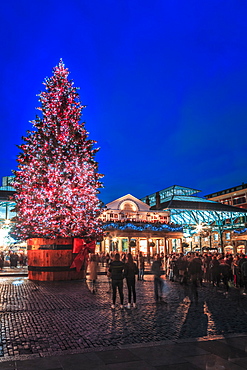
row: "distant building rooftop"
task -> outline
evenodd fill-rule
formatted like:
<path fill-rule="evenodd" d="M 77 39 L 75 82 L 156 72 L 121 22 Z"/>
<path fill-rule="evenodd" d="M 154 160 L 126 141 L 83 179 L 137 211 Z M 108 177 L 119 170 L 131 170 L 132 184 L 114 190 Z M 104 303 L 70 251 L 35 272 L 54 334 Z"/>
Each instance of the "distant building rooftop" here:
<path fill-rule="evenodd" d="M 207 198 L 212 198 L 226 194 L 234 192 L 245 189 L 247 188 L 247 184 L 245 183 L 240 184 L 242 185 L 238 185 L 234 187 L 229 188 L 216 192 L 206 195 L 204 196 Z"/>
<path fill-rule="evenodd" d="M 213 201 L 202 197 L 195 196 L 192 194 L 196 194 L 201 191 L 176 185 L 170 187 L 157 192 L 140 199 L 150 205 L 151 209 L 169 210 L 170 212 L 171 221 L 177 224 L 184 225 L 194 225 L 202 223 L 211 224 L 215 222 L 222 222 L 227 219 L 236 219 L 241 216 L 245 216 L 247 214 L 247 210 Z"/>

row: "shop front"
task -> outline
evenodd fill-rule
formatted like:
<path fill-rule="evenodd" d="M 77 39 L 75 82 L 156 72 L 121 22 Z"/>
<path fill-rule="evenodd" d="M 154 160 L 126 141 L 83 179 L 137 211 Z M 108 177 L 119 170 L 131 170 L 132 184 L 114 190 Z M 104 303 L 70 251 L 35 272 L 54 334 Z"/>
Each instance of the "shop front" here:
<path fill-rule="evenodd" d="M 235 231 L 232 238 L 235 246 L 235 253 L 242 254 L 242 253 L 245 254 L 247 253 L 247 231 L 245 230 L 241 231 Z"/>
<path fill-rule="evenodd" d="M 170 223 L 169 211 L 151 211 L 150 206 L 131 195 L 128 194 L 106 205 L 100 217 L 103 224 L 104 237 L 100 245 L 100 252 L 106 253 L 115 252 L 130 252 L 135 255 L 141 252 L 146 256 L 151 256 L 162 253 L 166 254 L 175 250 L 182 251 L 182 241 L 183 231 L 181 226 Z"/>
<path fill-rule="evenodd" d="M 100 252 L 107 253 L 114 252 L 118 252 L 123 253 L 130 252 L 134 255 L 139 254 L 141 251 L 144 256 L 153 256 L 157 254 L 168 254 L 172 252 L 178 252 L 178 253 L 183 251 L 182 244 L 182 229 L 178 230 L 166 231 L 163 230 L 154 232 L 152 229 L 153 225 L 150 225 L 150 229 L 149 231 L 146 224 L 145 230 L 141 231 L 132 231 L 130 224 L 128 229 L 123 231 L 118 229 L 118 225 L 116 224 L 114 230 L 111 224 L 111 229 L 107 229 L 107 226 L 105 226 L 105 235 L 100 247 Z"/>

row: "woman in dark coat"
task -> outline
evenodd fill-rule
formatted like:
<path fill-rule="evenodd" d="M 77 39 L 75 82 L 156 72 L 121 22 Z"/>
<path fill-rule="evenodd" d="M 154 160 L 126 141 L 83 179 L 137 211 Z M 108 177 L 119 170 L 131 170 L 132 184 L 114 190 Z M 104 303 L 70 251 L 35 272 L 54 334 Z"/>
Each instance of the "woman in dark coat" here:
<path fill-rule="evenodd" d="M 224 284 L 226 288 L 226 294 L 228 294 L 229 288 L 229 287 L 228 283 L 231 278 L 232 274 L 231 268 L 229 264 L 227 263 L 226 258 L 220 261 L 219 269 L 220 275 Z"/>
<path fill-rule="evenodd" d="M 136 299 L 135 280 L 135 275 L 138 275 L 138 269 L 136 264 L 133 260 L 131 253 L 128 253 L 127 256 L 127 262 L 125 265 L 125 274 L 128 290 L 128 303 L 127 308 L 130 309 L 131 305 L 131 297 L 133 294 L 133 307 L 136 308 Z"/>
<path fill-rule="evenodd" d="M 211 259 L 210 266 L 211 278 L 213 286 L 219 286 L 220 280 L 220 269 L 219 267 L 220 263 L 218 259 L 217 260 L 217 256 L 213 256 L 212 261 Z"/>

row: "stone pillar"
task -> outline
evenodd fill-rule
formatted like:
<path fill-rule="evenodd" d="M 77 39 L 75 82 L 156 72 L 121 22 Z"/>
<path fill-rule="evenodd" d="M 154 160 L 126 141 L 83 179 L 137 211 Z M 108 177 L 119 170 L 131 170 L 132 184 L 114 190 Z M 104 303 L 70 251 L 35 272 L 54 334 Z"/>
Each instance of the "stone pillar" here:
<path fill-rule="evenodd" d="M 118 237 L 117 240 L 118 246 L 118 250 L 121 254 L 122 250 L 122 239 Z"/>
<path fill-rule="evenodd" d="M 110 239 L 111 238 L 107 237 L 104 242 L 104 244 L 105 252 L 108 253 L 110 252 Z M 107 252 L 106 250 L 107 248 Z"/>
<path fill-rule="evenodd" d="M 131 237 L 128 237 L 128 253 L 131 253 L 131 246 L 130 245 Z"/>
<path fill-rule="evenodd" d="M 167 239 L 165 238 L 163 239 L 164 249 L 164 254 L 167 255 L 168 253 L 167 243 Z"/>
<path fill-rule="evenodd" d="M 150 251 L 149 238 L 147 238 L 147 255 L 150 255 Z"/>
<path fill-rule="evenodd" d="M 140 250 L 140 242 L 139 244 L 140 239 L 138 236 L 136 239 L 136 254 L 139 254 Z"/>
<path fill-rule="evenodd" d="M 105 245 L 104 238 L 100 243 L 100 250 L 101 254 L 103 252 L 105 252 Z"/>
<path fill-rule="evenodd" d="M 168 240 L 168 252 L 169 254 L 172 253 L 172 240 L 170 237 Z"/>
<path fill-rule="evenodd" d="M 180 252 L 183 253 L 184 252 L 183 249 L 182 238 L 179 238 L 180 246 Z"/>
<path fill-rule="evenodd" d="M 156 251 L 157 254 L 160 254 L 160 240 L 159 239 L 155 239 Z"/>

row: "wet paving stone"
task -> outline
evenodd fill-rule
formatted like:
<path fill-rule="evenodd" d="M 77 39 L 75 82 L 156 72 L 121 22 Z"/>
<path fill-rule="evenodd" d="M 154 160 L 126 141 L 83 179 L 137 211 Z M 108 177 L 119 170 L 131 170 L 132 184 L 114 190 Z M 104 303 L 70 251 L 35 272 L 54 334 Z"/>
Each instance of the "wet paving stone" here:
<path fill-rule="evenodd" d="M 137 344 L 170 340 L 174 341 L 189 338 L 207 338 L 217 335 L 223 335 L 247 332 L 247 296 L 242 296 L 237 289 L 232 288 L 226 297 L 223 287 L 215 288 L 206 283 L 205 287 L 199 288 L 199 299 L 197 304 L 192 302 L 190 287 L 184 287 L 174 282 L 166 281 L 166 288 L 164 296 L 164 302 L 156 304 L 154 300 L 152 276 L 148 276 L 145 282 L 137 282 L 137 309 L 120 309 L 118 297 L 116 309 L 112 311 L 107 277 L 103 275 L 98 278 L 98 290 L 96 294 L 91 293 L 89 283 L 84 281 L 34 282 L 24 278 L 10 278 L 0 279 L 0 357 L 32 355 L 43 356 L 52 354 L 99 348 L 110 349 L 130 344 Z M 125 303 L 127 303 L 127 292 L 125 286 Z"/>

